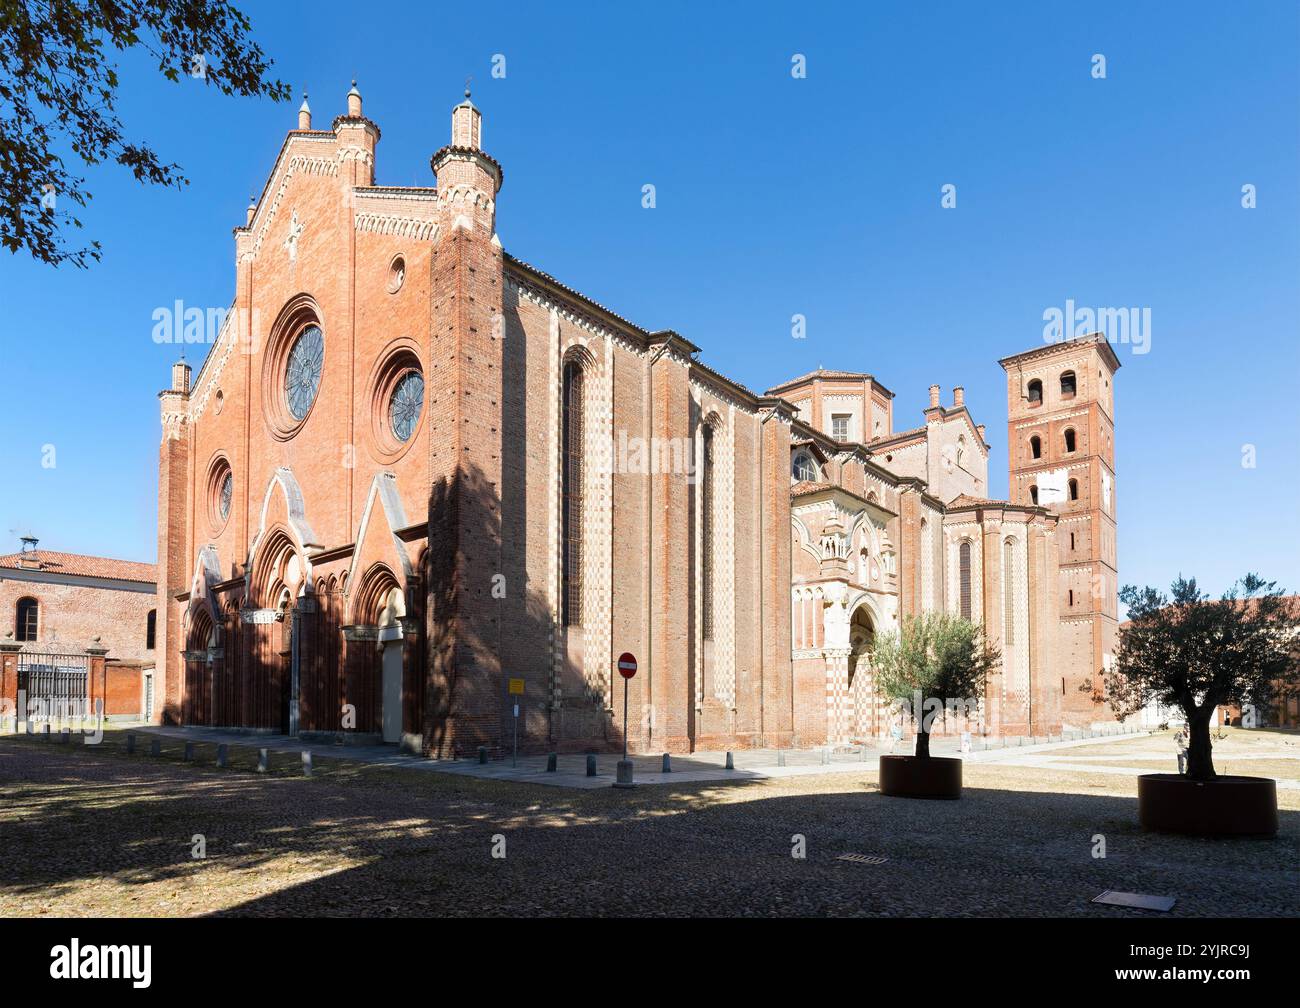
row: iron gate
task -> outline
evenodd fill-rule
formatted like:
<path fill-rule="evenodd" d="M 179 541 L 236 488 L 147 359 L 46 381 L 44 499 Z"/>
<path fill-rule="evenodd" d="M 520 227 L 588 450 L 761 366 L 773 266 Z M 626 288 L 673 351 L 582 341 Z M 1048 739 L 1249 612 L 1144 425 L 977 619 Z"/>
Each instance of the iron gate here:
<path fill-rule="evenodd" d="M 80 715 L 87 710 L 88 688 L 88 659 L 86 655 L 64 654 L 22 654 L 18 668 L 18 689 L 25 692 L 29 710 L 40 717 Z"/>

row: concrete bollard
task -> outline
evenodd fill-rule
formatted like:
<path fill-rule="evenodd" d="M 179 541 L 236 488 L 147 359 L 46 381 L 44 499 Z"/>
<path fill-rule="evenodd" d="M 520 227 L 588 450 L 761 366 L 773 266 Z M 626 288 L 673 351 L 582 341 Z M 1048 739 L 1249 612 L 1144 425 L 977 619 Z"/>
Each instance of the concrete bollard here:
<path fill-rule="evenodd" d="M 257 772 L 262 773 L 268 772 L 269 768 L 269 750 L 266 748 L 259 748 L 259 752 L 257 768 Z"/>
<path fill-rule="evenodd" d="M 67 745 L 70 741 L 70 733 L 69 729 L 65 728 L 59 732 L 59 743 Z"/>
<path fill-rule="evenodd" d="M 134 733 L 127 733 L 126 738 L 126 750 L 127 754 L 134 754 L 136 745 L 136 737 Z"/>
<path fill-rule="evenodd" d="M 786 766 L 786 758 L 784 750 L 777 750 L 777 766 L 782 767 Z"/>
<path fill-rule="evenodd" d="M 488 761 L 488 751 L 486 746 L 479 746 L 477 749 L 478 764 L 486 764 Z"/>
<path fill-rule="evenodd" d="M 616 767 L 616 780 L 612 787 L 624 789 L 635 787 L 633 776 L 633 762 L 630 760 L 618 760 Z"/>
<path fill-rule="evenodd" d="M 831 752 L 829 747 L 822 749 L 821 756 L 821 763 L 824 765 L 829 765 L 831 761 Z"/>
<path fill-rule="evenodd" d="M 302 765 L 302 769 L 304 777 L 311 777 L 313 772 L 312 755 L 311 751 L 302 751 L 301 755 Z"/>
<path fill-rule="evenodd" d="M 34 734 L 34 724 L 30 719 L 25 722 L 26 728 L 26 734 L 30 735 Z"/>
<path fill-rule="evenodd" d="M 184 752 L 183 757 L 184 761 L 189 762 L 194 761 L 194 743 L 188 740 L 184 745 Z"/>
<path fill-rule="evenodd" d="M 733 753 L 727 750 L 725 758 L 725 769 L 730 771 L 735 770 Z"/>
<path fill-rule="evenodd" d="M 224 743 L 217 744 L 216 755 L 216 766 L 219 768 L 226 768 L 228 764 L 228 746 Z"/>
<path fill-rule="evenodd" d="M 152 738 L 150 741 L 150 756 L 157 757 L 161 756 L 161 744 L 160 740 L 156 738 Z"/>
<path fill-rule="evenodd" d="M 557 772 L 557 753 L 549 753 L 547 757 L 546 772 Z"/>
<path fill-rule="evenodd" d="M 662 756 L 662 760 L 661 773 L 671 773 L 672 771 L 670 754 L 665 752 Z"/>
<path fill-rule="evenodd" d="M 586 759 L 586 776 L 591 777 L 595 777 L 597 774 L 596 755 L 592 754 L 587 754 Z"/>
<path fill-rule="evenodd" d="M 51 727 L 48 723 L 43 725 L 42 732 L 42 740 L 47 743 L 50 742 L 51 736 Z"/>

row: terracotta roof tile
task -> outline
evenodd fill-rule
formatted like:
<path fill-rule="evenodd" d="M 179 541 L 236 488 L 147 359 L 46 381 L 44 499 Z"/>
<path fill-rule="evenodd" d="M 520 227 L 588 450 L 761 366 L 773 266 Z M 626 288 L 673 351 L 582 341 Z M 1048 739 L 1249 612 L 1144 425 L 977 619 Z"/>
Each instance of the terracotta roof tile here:
<path fill-rule="evenodd" d="M 149 583 L 156 582 L 156 565 L 108 558 L 67 553 L 48 550 L 35 550 L 24 553 L 16 553 L 0 556 L 0 569 L 31 570 L 76 576 L 91 577 Z"/>

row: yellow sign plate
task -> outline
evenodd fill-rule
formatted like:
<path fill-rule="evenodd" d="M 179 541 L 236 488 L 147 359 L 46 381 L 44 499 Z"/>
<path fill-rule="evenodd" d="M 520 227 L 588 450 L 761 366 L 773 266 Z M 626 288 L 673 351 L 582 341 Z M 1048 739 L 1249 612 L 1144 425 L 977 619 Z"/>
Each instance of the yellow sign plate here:
<path fill-rule="evenodd" d="M 524 692 L 525 679 L 521 678 L 512 678 L 508 680 L 509 686 L 509 693 L 513 695 L 522 695 Z"/>

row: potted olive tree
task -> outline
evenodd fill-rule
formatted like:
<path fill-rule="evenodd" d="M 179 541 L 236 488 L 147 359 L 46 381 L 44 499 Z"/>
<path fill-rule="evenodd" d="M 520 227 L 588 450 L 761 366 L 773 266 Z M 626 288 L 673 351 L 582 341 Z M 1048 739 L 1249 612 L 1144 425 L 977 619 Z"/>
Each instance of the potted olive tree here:
<path fill-rule="evenodd" d="M 1217 775 L 1213 764 L 1210 725 L 1216 707 L 1241 704 L 1249 718 L 1264 709 L 1277 688 L 1290 689 L 1300 678 L 1294 650 L 1300 628 L 1300 608 L 1271 582 L 1249 573 L 1216 600 L 1199 591 L 1195 580 L 1177 579 L 1169 597 L 1153 588 L 1124 587 L 1118 595 L 1128 608 L 1129 622 L 1121 628 L 1115 664 L 1103 674 L 1106 699 L 1119 717 L 1129 717 L 1153 701 L 1181 709 L 1189 729 L 1186 774 L 1147 774 L 1139 777 L 1139 816 L 1142 828 L 1198 835 L 1273 835 L 1278 827 L 1275 781 L 1267 778 Z"/>
<path fill-rule="evenodd" d="M 974 711 L 984 698 L 987 675 L 999 665 L 1001 653 L 987 644 L 982 626 L 952 614 L 931 612 L 905 618 L 899 631 L 880 635 L 873 656 L 877 689 L 901 709 L 910 709 L 916 729 L 915 755 L 881 755 L 880 760 L 880 790 L 885 795 L 959 799 L 961 792 L 961 759 L 930 756 L 929 741 L 934 718 L 952 710 Z"/>

